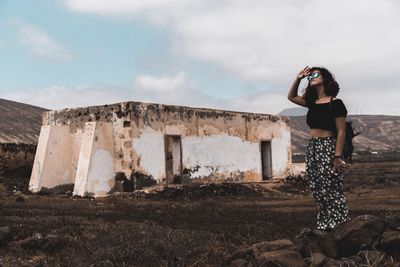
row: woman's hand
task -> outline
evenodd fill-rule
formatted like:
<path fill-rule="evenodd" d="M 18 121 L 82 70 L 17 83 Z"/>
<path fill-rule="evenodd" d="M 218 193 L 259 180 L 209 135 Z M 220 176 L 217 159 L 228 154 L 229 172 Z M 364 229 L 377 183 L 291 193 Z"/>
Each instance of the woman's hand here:
<path fill-rule="evenodd" d="M 301 80 L 302 79 L 310 74 L 310 70 L 309 66 L 306 66 L 305 68 L 298 73 L 297 78 Z"/>
<path fill-rule="evenodd" d="M 333 161 L 333 170 L 334 174 L 337 174 L 337 172 L 342 172 L 345 166 L 345 162 L 343 160 L 339 158 L 335 158 Z"/>

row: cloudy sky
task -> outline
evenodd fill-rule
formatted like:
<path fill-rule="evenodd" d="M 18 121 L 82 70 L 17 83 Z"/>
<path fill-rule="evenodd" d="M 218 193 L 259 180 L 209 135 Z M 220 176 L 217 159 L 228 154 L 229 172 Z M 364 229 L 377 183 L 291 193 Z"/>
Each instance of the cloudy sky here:
<path fill-rule="evenodd" d="M 285 108 L 300 107 L 287 100 L 288 90 L 297 73 L 306 66 L 322 66 L 328 68 L 335 76 L 341 88 L 338 97 L 342 99 L 350 114 L 375 114 L 400 115 L 400 15 L 400 1 L 394 0 L 368 1 L 286 0 L 116 0 L 0 0 L 0 97 L 52 109 L 105 104 L 128 100 L 276 114 Z M 299 86 L 299 95 L 307 84 L 305 80 Z"/>

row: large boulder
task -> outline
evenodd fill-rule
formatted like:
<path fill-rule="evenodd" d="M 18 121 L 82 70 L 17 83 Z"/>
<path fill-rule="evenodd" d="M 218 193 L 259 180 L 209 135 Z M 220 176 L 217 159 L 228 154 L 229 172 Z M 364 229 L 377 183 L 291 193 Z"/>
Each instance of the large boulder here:
<path fill-rule="evenodd" d="M 361 215 L 338 226 L 333 233 L 334 238 L 335 238 L 338 250 L 340 256 L 350 256 L 355 254 L 364 247 L 372 247 L 376 245 L 376 241 L 385 229 L 386 225 L 384 219 L 376 216 L 370 215 Z"/>
<path fill-rule="evenodd" d="M 398 260 L 400 260 L 400 231 L 388 230 L 386 230 L 381 236 L 379 242 L 377 246 L 377 249 L 384 251 Z"/>
<path fill-rule="evenodd" d="M 385 222 L 388 228 L 392 228 L 390 229 L 395 230 L 400 231 L 400 215 L 389 215 L 385 217 Z"/>
<path fill-rule="evenodd" d="M 269 251 L 278 250 L 280 249 L 293 250 L 296 248 L 294 244 L 291 240 L 283 239 L 280 239 L 272 241 L 267 241 L 256 243 L 252 245 L 247 248 L 236 251 L 230 260 L 232 262 L 238 259 L 245 259 L 249 261 L 253 261 L 263 253 Z"/>
<path fill-rule="evenodd" d="M 308 228 L 303 228 L 301 232 L 294 238 L 294 242 L 296 246 L 296 250 L 300 252 L 304 258 L 310 257 L 314 253 L 320 253 L 325 255 L 331 258 L 336 258 L 338 255 L 336 244 L 336 242 L 332 234 L 333 233 L 317 230 L 316 229 L 312 230 Z"/>
<path fill-rule="evenodd" d="M 381 266 L 400 267 L 400 232 L 398 228 L 398 218 L 381 218 L 370 215 L 363 215 L 355 218 L 340 225 L 332 232 L 323 231 L 314 229 L 304 228 L 292 241 L 285 239 L 261 242 L 251 245 L 244 249 L 239 250 L 231 257 L 229 262 L 231 266 L 287 266 L 294 267 L 301 266 L 324 267 L 329 266 L 333 267 L 342 266 L 352 267 L 365 266 Z"/>

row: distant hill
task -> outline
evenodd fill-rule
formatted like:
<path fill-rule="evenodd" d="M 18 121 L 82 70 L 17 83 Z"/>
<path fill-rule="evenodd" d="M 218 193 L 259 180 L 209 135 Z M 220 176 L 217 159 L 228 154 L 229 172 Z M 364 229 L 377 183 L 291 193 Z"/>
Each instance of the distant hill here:
<path fill-rule="evenodd" d="M 355 128 L 355 132 L 363 131 L 362 133 L 353 139 L 354 148 L 354 152 L 362 150 L 382 151 L 386 151 L 395 149 L 400 150 L 400 116 L 380 115 L 348 115 L 346 120 L 353 122 L 353 128 Z M 292 153 L 304 153 L 309 135 L 310 130 L 306 122 L 306 116 L 288 116 L 291 120 L 291 129 Z"/>
<path fill-rule="evenodd" d="M 279 113 L 276 115 L 285 116 L 299 116 L 306 115 L 308 110 L 307 108 L 299 107 L 295 107 L 293 108 L 288 108 L 283 110 Z"/>
<path fill-rule="evenodd" d="M 21 143 L 36 144 L 39 136 L 42 119 L 41 114 L 48 109 L 3 99 L 0 99 L 0 143 Z M 400 150 L 400 116 L 378 115 L 348 115 L 347 120 L 353 121 L 353 126 L 356 132 L 363 131 L 360 135 L 354 138 L 354 152 L 361 150 L 386 151 L 395 149 Z M 278 114 L 290 117 L 291 131 L 292 153 L 304 153 L 309 135 L 309 128 L 306 122 L 306 108 L 298 107 L 284 110 Z M 286 114 L 301 114 L 299 115 L 284 115 Z"/>
<path fill-rule="evenodd" d="M 47 109 L 13 101 L 2 99 L 0 97 L 0 143 L 22 143 L 35 144 L 37 143 L 41 125 L 42 123 L 42 112 L 47 111 Z"/>

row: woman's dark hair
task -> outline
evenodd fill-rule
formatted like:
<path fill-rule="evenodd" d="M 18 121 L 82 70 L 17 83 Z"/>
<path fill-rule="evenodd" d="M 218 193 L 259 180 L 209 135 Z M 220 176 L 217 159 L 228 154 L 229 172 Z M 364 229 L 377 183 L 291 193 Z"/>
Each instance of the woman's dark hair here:
<path fill-rule="evenodd" d="M 339 85 L 336 81 L 334 76 L 332 75 L 330 71 L 323 67 L 313 67 L 310 69 L 310 73 L 315 70 L 318 70 L 321 74 L 323 81 L 324 89 L 324 93 L 327 95 L 331 96 L 336 97 L 340 89 Z M 315 102 L 318 97 L 316 90 L 313 90 L 310 85 L 309 81 L 307 87 L 304 88 L 303 93 L 304 91 L 303 97 L 308 105 Z"/>

